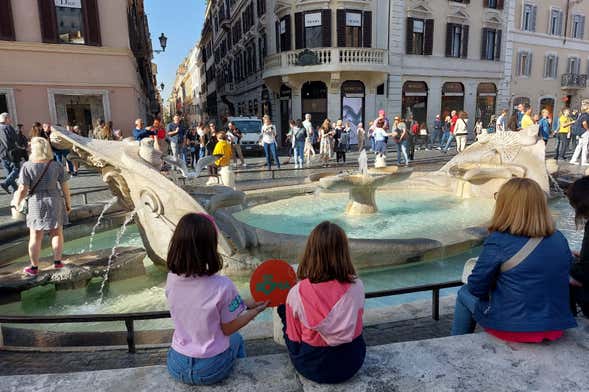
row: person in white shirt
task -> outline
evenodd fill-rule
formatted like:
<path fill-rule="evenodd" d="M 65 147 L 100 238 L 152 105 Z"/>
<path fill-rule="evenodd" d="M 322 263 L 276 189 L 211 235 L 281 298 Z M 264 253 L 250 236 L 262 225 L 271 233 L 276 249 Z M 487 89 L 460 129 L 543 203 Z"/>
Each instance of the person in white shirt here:
<path fill-rule="evenodd" d="M 579 138 L 579 140 L 573 154 L 570 164 L 578 164 L 579 155 L 581 155 L 581 166 L 588 166 L 587 159 L 588 150 L 589 144 L 589 126 L 587 121 L 583 121 L 582 125 L 585 131 Z"/>
<path fill-rule="evenodd" d="M 466 112 L 463 111 L 459 113 L 458 119 L 455 126 L 454 133 L 456 139 L 457 147 L 457 152 L 460 153 L 466 149 L 466 145 L 468 133 L 467 126 L 468 116 Z"/>
<path fill-rule="evenodd" d="M 502 110 L 501 115 L 497 118 L 495 126 L 496 132 L 503 132 L 506 130 L 507 114 L 507 110 L 503 109 L 505 110 Z"/>
<path fill-rule="evenodd" d="M 311 114 L 305 114 L 305 121 L 303 121 L 302 126 L 305 128 L 307 136 L 305 140 L 304 153 L 306 164 L 308 166 L 310 165 L 311 157 L 315 157 L 316 153 L 313 146 L 313 139 L 315 132 L 311 121 L 312 117 Z"/>
<path fill-rule="evenodd" d="M 272 123 L 268 115 L 264 115 L 263 120 L 264 124 L 261 131 L 261 140 L 265 153 L 267 166 L 268 170 L 271 170 L 272 161 L 273 159 L 276 164 L 279 170 L 280 168 L 280 162 L 278 158 L 276 142 L 276 128 Z"/>

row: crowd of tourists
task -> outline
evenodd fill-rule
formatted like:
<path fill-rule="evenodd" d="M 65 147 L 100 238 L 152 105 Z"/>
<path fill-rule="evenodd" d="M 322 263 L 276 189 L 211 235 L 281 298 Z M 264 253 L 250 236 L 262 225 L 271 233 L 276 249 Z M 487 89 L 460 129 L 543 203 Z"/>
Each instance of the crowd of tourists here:
<path fill-rule="evenodd" d="M 477 324 L 487 333 L 505 341 L 535 343 L 560 339 L 565 330 L 577 326 L 573 313 L 580 306 L 585 316 L 589 317 L 589 176 L 575 182 L 568 190 L 568 196 L 578 225 L 586 225 L 581 252 L 572 251 L 562 233 L 556 228 L 548 206 L 546 195 L 537 183 L 529 179 L 519 178 L 510 180 L 500 188 L 487 240 L 467 282 L 458 292 L 452 329 L 452 335 L 473 333 Z M 228 377 L 236 359 L 246 357 L 244 340 L 237 332 L 266 308 L 267 304 L 241 298 L 233 282 L 219 273 L 223 265 L 222 258 L 217 252 L 218 232 L 213 218 L 205 214 L 188 214 L 181 219 L 171 240 L 167 263 L 169 270 L 166 287 L 166 296 L 175 328 L 167 362 L 169 372 L 173 378 L 187 384 L 215 384 Z M 297 271 L 298 283 L 290 290 L 285 303 L 276 310 L 283 324 L 283 334 L 289 356 L 295 369 L 307 379 L 320 383 L 340 383 L 354 376 L 363 365 L 366 349 L 363 333 L 364 287 L 352 263 L 347 236 L 339 226 L 330 222 L 322 222 L 310 233 Z M 301 124 L 296 122 L 293 128 L 300 129 Z"/>

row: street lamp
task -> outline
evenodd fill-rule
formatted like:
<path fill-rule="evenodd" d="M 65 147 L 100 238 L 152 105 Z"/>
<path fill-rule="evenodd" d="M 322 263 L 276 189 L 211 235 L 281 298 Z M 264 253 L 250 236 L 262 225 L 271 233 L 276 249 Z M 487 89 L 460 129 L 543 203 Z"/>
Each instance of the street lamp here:
<path fill-rule="evenodd" d="M 161 91 L 163 92 L 165 86 L 164 83 L 161 83 L 160 86 Z"/>
<path fill-rule="evenodd" d="M 153 52 L 157 54 L 164 52 L 165 52 L 166 47 L 168 38 L 162 33 L 158 39 L 159 39 L 160 45 L 162 49 L 160 50 L 154 50 Z"/>

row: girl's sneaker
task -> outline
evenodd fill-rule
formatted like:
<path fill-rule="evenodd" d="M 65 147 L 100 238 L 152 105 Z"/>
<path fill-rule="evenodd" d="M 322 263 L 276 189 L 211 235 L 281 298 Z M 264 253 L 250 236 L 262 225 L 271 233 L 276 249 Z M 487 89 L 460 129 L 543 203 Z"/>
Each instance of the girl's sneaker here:
<path fill-rule="evenodd" d="M 33 277 L 38 275 L 38 268 L 34 268 L 33 266 L 28 266 L 30 267 L 26 267 L 23 271 L 26 275 L 30 276 L 34 276 Z"/>

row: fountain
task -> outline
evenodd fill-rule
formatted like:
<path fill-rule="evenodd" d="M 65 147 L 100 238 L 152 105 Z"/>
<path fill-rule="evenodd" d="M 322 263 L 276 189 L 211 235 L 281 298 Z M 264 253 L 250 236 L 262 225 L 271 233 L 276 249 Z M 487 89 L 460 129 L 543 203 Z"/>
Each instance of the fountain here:
<path fill-rule="evenodd" d="M 318 184 L 322 189 L 332 191 L 343 191 L 347 190 L 349 193 L 349 201 L 346 206 L 345 213 L 351 216 L 373 214 L 378 210 L 375 199 L 376 190 L 384 185 L 405 180 L 411 175 L 412 169 L 404 168 L 400 168 L 395 166 L 387 167 L 381 167 L 368 170 L 366 150 L 361 152 L 359 159 L 359 173 L 352 174 L 344 173 L 333 176 L 321 178 Z"/>
<path fill-rule="evenodd" d="M 89 251 L 92 251 L 94 238 L 96 234 L 96 231 L 102 222 L 103 219 L 105 214 L 118 200 L 119 199 L 115 196 L 107 202 L 104 206 L 99 216 L 95 225 L 94 225 L 90 234 L 89 245 Z"/>

